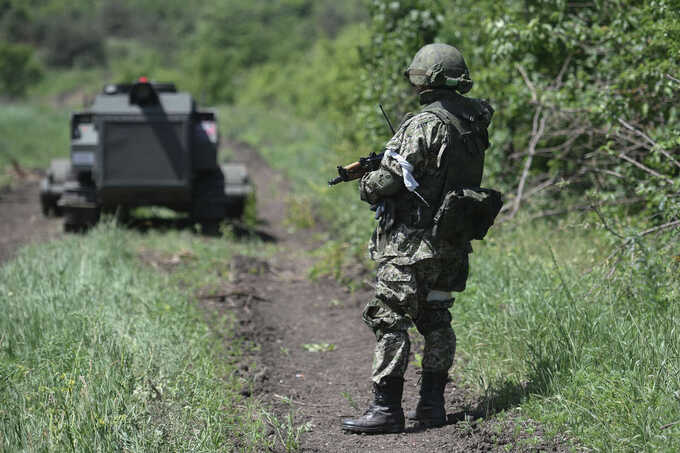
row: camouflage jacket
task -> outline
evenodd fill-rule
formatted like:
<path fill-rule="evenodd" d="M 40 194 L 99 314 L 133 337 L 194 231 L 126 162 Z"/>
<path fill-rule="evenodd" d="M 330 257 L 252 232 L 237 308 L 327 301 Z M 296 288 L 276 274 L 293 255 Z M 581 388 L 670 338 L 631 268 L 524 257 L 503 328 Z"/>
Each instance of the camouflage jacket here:
<path fill-rule="evenodd" d="M 361 199 L 377 207 L 380 220 L 369 243 L 369 252 L 372 259 L 379 262 L 389 261 L 399 265 L 410 265 L 429 258 L 449 258 L 471 250 L 469 243 L 453 243 L 434 240 L 432 234 L 432 220 L 439 206 L 445 187 L 449 166 L 456 166 L 454 171 L 475 185 L 481 184 L 481 166 L 483 162 L 483 149 L 481 153 L 481 162 L 477 162 L 468 169 L 468 163 L 456 158 L 465 154 L 456 150 L 459 145 L 457 129 L 448 124 L 438 115 L 428 110 L 435 103 L 424 107 L 423 111 L 405 120 L 385 147 L 385 153 L 379 169 L 363 176 L 359 184 Z M 457 95 L 451 95 L 449 101 L 461 105 L 470 104 L 470 111 L 483 112 L 484 135 L 493 111 L 486 103 Z M 417 185 L 413 192 L 406 187 Z"/>

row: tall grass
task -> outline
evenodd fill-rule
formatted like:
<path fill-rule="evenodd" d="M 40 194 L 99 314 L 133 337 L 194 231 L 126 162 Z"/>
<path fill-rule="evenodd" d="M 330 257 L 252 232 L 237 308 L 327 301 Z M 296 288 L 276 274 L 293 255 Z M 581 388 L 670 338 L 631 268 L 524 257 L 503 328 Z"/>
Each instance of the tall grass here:
<path fill-rule="evenodd" d="M 181 276 L 159 272 L 141 264 L 137 256 L 144 247 L 140 235 L 104 224 L 85 237 L 76 237 L 24 249 L 15 260 L 0 268 L 0 414 L 0 451 L 199 451 L 232 450 L 259 451 L 269 446 L 259 404 L 243 400 L 240 394 L 247 382 L 236 376 L 237 363 L 244 359 L 244 344 L 234 336 L 233 317 L 214 317 L 211 330 L 191 298 L 194 285 L 177 285 Z M 224 250 L 229 247 L 226 241 L 215 248 Z"/>
<path fill-rule="evenodd" d="M 679 263 L 669 258 L 672 251 L 650 247 L 639 250 L 610 277 L 608 266 L 598 265 L 591 270 L 587 252 L 597 248 L 597 236 L 574 232 L 553 232 L 546 225 L 501 234 L 475 254 L 469 286 L 453 307 L 454 325 L 460 341 L 459 354 L 464 376 L 475 379 L 487 397 L 485 404 L 496 411 L 520 405 L 525 414 L 548 423 L 553 429 L 565 432 L 585 446 L 601 451 L 675 451 L 680 441 L 680 426 L 670 424 L 680 420 L 680 333 L 677 328 L 680 318 L 678 303 L 680 299 Z"/>

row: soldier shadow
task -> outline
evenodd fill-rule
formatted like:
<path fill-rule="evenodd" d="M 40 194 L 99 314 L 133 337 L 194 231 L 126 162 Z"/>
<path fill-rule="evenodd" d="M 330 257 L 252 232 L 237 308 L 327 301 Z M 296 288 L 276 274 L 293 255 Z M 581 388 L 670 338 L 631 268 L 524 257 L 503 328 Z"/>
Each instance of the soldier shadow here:
<path fill-rule="evenodd" d="M 549 396 L 552 392 L 552 377 L 558 373 L 563 374 L 568 368 L 567 364 L 550 358 L 542 358 L 530 364 L 532 371 L 526 381 L 519 382 L 507 379 L 498 385 L 491 387 L 471 405 L 465 407 L 461 410 L 453 413 L 447 413 L 446 425 L 454 425 L 460 423 L 474 423 L 510 409 L 517 407 L 525 401 L 532 395 L 543 396 Z M 429 428 L 415 425 L 406 429 L 406 432 L 420 432 Z"/>

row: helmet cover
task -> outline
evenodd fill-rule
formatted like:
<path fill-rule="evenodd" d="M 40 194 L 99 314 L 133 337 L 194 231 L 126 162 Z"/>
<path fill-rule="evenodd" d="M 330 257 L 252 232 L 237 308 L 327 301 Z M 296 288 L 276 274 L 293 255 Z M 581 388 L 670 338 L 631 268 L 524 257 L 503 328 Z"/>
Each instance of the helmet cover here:
<path fill-rule="evenodd" d="M 413 86 L 426 89 L 431 88 L 451 88 L 463 94 L 467 93 L 472 87 L 473 83 L 470 78 L 468 68 L 460 51 L 454 47 L 443 43 L 436 43 L 423 46 L 415 55 L 411 63 L 404 73 L 405 76 Z"/>

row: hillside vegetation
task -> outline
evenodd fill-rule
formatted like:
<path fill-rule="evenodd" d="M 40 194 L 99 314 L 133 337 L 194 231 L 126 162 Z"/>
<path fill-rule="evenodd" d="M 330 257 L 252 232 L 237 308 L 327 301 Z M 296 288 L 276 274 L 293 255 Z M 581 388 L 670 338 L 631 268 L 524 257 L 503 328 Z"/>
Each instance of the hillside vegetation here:
<path fill-rule="evenodd" d="M 220 106 L 222 134 L 254 145 L 271 164 L 287 174 L 296 187 L 290 217 L 303 227 L 320 221 L 330 229 L 309 277 L 329 274 L 351 286 L 360 284 L 350 272 L 358 261 L 367 266 L 364 247 L 373 223 L 370 211 L 358 200 L 355 184 L 326 188 L 336 166 L 378 150 L 390 135 L 376 106 L 382 102 L 395 124 L 404 113 L 418 109 L 417 99 L 401 74 L 417 49 L 427 42 L 440 41 L 456 45 L 465 55 L 475 85 L 470 95 L 487 98 L 495 108 L 484 185 L 503 189 L 506 199 L 501 222 L 483 243 L 475 244 L 470 283 L 452 309 L 459 345 L 458 372 L 484 397 L 490 409 L 514 410 L 572 438 L 575 446 L 598 451 L 673 451 L 680 441 L 680 345 L 678 301 L 680 297 L 680 111 L 680 0 L 600 0 L 584 2 L 533 0 L 488 0 L 314 1 L 310 0 L 202 2 L 197 6 L 179 1 L 127 1 L 0 0 L 0 155 L 0 168 L 9 169 L 12 161 L 26 167 L 44 167 L 51 156 L 66 154 L 68 113 L 107 81 L 123 81 L 146 75 L 157 80 L 173 80 L 206 103 Z M 16 364 L 38 360 L 28 345 L 9 353 L 3 342 L 0 361 L 25 388 L 81 388 L 80 371 L 32 382 Z M 42 253 L 56 254 L 51 248 L 30 250 L 3 269 L 4 275 L 17 275 L 0 287 L 2 294 L 42 291 L 23 270 Z M 72 257 L 116 269 L 131 262 L 129 249 L 112 261 L 75 249 Z M 29 342 L 40 326 L 17 314 L 12 334 Z M 12 420 L 25 407 L 42 407 L 13 394 Z M 87 241 L 110 243 L 121 233 L 103 229 Z M 9 424 L 10 411 L 2 421 L 7 443 L 24 428 Z M 171 312 L 188 307 L 181 296 L 174 296 Z M 210 438 L 187 437 L 188 441 L 220 442 L 223 431 Z M 126 337 L 120 348 L 150 348 Z M 182 318 L 193 339 L 202 329 Z M 146 432 L 136 432 L 133 442 L 150 442 Z M 77 434 L 83 440 L 101 439 L 88 431 Z M 8 170 L 0 175 L 0 184 L 13 182 Z M 144 274 L 154 289 L 163 283 Z M 73 413 L 91 418 L 86 406 Z M 128 409 L 112 409 L 111 420 Z M 94 270 L 83 273 L 83 278 L 97 278 Z M 84 318 L 73 329 L 88 329 Z M 156 297 L 145 288 L 140 297 Z M 111 303 L 123 303 L 111 294 Z"/>

